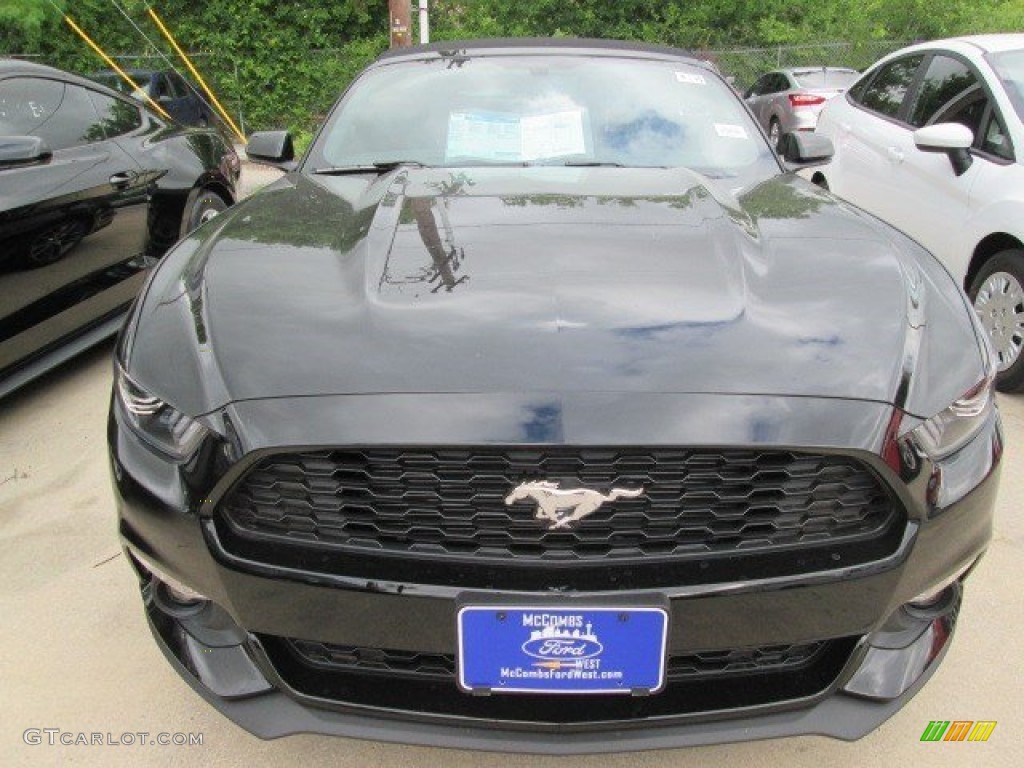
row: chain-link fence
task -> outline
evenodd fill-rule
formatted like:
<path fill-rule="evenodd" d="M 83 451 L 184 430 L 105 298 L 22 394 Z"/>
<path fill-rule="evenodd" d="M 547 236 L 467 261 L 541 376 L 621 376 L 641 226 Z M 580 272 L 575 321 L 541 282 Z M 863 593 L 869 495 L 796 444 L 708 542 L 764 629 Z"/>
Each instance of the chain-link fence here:
<path fill-rule="evenodd" d="M 313 130 L 322 120 L 341 91 L 368 61 L 367 55 L 341 48 L 333 49 L 279 52 L 283 61 L 293 61 L 294 65 L 278 67 L 275 74 L 267 75 L 267 66 L 256 66 L 252 58 L 244 55 L 204 51 L 188 54 L 229 115 L 243 131 L 287 127 L 301 133 Z M 903 46 L 904 42 L 872 41 L 863 43 L 843 42 L 698 51 L 695 55 L 714 62 L 723 74 L 732 78 L 737 89 L 745 91 L 761 74 L 782 67 L 807 66 L 844 66 L 862 70 L 881 57 Z M 188 79 L 194 80 L 178 59 L 167 59 L 155 54 L 119 54 L 112 57 L 125 69 L 168 69 L 171 65 Z M 62 62 L 48 62 L 37 56 L 25 55 L 18 57 L 59 66 Z M 105 66 L 97 60 L 95 71 Z"/>
<path fill-rule="evenodd" d="M 736 87 L 740 90 L 745 90 L 762 74 L 778 68 L 823 66 L 848 67 L 858 70 L 864 69 L 880 58 L 906 45 L 906 42 L 884 41 L 872 41 L 860 43 L 841 42 L 750 48 L 727 49 L 699 52 L 700 56 L 714 62 L 725 75 L 734 78 Z"/>
<path fill-rule="evenodd" d="M 372 55 L 341 49 L 282 51 L 273 66 L 267 67 L 267 53 L 249 55 L 204 51 L 187 54 L 217 99 L 240 129 L 247 134 L 254 130 L 285 128 L 302 133 L 311 131 L 321 122 L 340 93 L 360 70 L 372 59 Z M 178 57 L 165 57 L 157 53 L 123 53 L 110 56 L 124 71 L 174 69 L 187 80 L 198 85 L 195 78 Z M 72 60 L 56 61 L 34 54 L 7 54 L 11 57 L 58 67 L 87 76 L 109 69 L 106 64 L 96 57 L 76 56 Z M 232 134 L 227 125 L 221 124 L 226 134 Z M 206 95 L 198 88 L 199 96 L 206 101 Z"/>

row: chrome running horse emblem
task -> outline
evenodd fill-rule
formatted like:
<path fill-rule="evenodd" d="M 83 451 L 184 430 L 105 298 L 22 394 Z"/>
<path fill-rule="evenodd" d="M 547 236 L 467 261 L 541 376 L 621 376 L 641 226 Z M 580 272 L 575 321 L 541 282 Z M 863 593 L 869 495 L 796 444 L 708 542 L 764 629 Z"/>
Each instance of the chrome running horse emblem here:
<path fill-rule="evenodd" d="M 607 495 L 585 488 L 570 490 L 560 490 L 558 482 L 540 481 L 528 481 L 520 484 L 505 498 L 505 504 L 509 506 L 528 497 L 533 499 L 537 504 L 535 518 L 548 521 L 550 529 L 568 528 L 574 523 L 592 514 L 605 503 L 614 501 L 619 498 L 636 498 L 642 494 L 643 489 L 625 489 L 613 488 Z"/>

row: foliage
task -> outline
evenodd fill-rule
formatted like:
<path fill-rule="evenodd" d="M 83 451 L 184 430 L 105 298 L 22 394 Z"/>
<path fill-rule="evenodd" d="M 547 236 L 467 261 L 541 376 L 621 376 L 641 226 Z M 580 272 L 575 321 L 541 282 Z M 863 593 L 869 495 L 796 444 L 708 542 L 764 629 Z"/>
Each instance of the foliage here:
<path fill-rule="evenodd" d="M 431 27 L 435 40 L 475 37 L 560 36 L 633 39 L 700 50 L 844 40 L 868 46 L 872 41 L 924 39 L 975 32 L 1024 29 L 1024 2 L 1017 0 L 662 0 L 431 0 Z M 235 120 L 241 114 L 248 130 L 288 126 L 306 140 L 351 78 L 387 46 L 387 0 L 162 0 L 154 6 L 184 49 L 196 53 L 195 63 Z M 55 66 L 85 73 L 105 66 L 63 22 L 52 0 L 0 0 L 0 53 L 32 54 Z M 55 0 L 109 53 L 142 56 L 122 63 L 166 69 L 165 54 L 179 70 L 182 65 L 146 14 L 147 0 Z M 119 10 L 119 5 L 150 39 L 144 40 Z"/>
<path fill-rule="evenodd" d="M 49 29 L 59 17 L 58 7 L 64 7 L 64 0 L 55 0 L 56 7 L 46 0 L 0 0 L 0 51 L 34 51 L 42 44 L 45 30 Z"/>
<path fill-rule="evenodd" d="M 613 2 L 582 0 L 433 0 L 433 27 L 446 37 L 548 35 L 632 39 L 696 49 L 770 45 L 839 40 L 861 42 L 870 39 L 921 39 L 984 31 L 1010 31 L 1020 29 L 1024 5 L 1020 0 L 703 0 L 699 3 L 682 0 L 617 0 Z"/>
<path fill-rule="evenodd" d="M 248 130 L 286 126 L 298 131 L 310 131 L 357 72 L 387 47 L 386 3 L 373 0 L 333 0 L 329 4 L 295 0 L 163 0 L 154 6 L 183 49 L 196 54 L 192 61 L 236 122 L 241 113 Z M 144 68 L 176 68 L 194 80 L 147 15 L 143 0 L 77 0 L 65 4 L 68 14 L 120 65 Z M 0 53 L 38 54 L 46 63 L 85 74 L 107 66 L 78 39 L 47 0 L 0 0 Z M 121 7 L 149 39 L 145 40 L 117 8 Z M 130 53 L 134 59 L 119 58 Z"/>

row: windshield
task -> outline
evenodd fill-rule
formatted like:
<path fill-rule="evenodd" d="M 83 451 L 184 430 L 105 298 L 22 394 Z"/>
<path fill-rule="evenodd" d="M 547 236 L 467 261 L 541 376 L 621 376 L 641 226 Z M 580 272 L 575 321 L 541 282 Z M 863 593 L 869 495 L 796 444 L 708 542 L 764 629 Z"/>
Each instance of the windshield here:
<path fill-rule="evenodd" d="M 1024 122 L 1024 50 L 1014 50 L 990 55 L 989 60 L 999 77 L 1020 119 Z"/>
<path fill-rule="evenodd" d="M 800 87 L 807 88 L 828 88 L 845 89 L 854 83 L 859 78 L 859 73 L 853 70 L 818 68 L 820 69 L 795 71 L 792 75 Z"/>
<path fill-rule="evenodd" d="M 101 84 L 125 94 L 132 94 L 132 88 L 120 76 L 115 73 L 99 73 L 91 76 L 92 79 Z M 151 79 L 151 75 L 140 73 L 128 73 L 131 78 L 139 87 L 142 91 L 146 89 Z"/>
<path fill-rule="evenodd" d="M 762 179 L 780 172 L 772 153 L 735 93 L 712 72 L 681 62 L 666 62 L 577 55 L 474 57 L 443 57 L 381 66 L 361 76 L 335 110 L 309 154 L 306 170 L 406 161 L 432 166 L 531 165 L 611 165 L 637 167 L 686 167 L 711 176 Z"/>

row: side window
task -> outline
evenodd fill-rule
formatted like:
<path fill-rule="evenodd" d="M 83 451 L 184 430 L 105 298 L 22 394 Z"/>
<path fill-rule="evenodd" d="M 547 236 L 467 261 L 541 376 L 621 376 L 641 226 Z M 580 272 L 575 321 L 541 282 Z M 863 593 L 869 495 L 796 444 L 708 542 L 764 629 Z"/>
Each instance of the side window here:
<path fill-rule="evenodd" d="M 0 135 L 22 136 L 37 135 L 37 130 L 52 118 L 60 106 L 64 96 L 64 84 L 57 81 L 25 78 L 14 78 L 0 81 Z"/>
<path fill-rule="evenodd" d="M 933 116 L 928 123 L 950 122 L 962 124 L 971 130 L 975 137 L 974 147 L 987 154 L 1000 158 L 1013 161 L 1015 157 L 1011 140 L 997 111 L 990 108 L 990 101 L 980 86 L 976 85 L 958 100 Z"/>
<path fill-rule="evenodd" d="M 169 83 L 171 93 L 174 98 L 181 98 L 188 95 L 187 87 L 180 77 L 175 73 L 171 72 L 166 75 Z"/>
<path fill-rule="evenodd" d="M 777 73 L 771 76 L 769 86 L 767 90 L 770 93 L 774 94 L 786 90 L 787 86 L 786 78 L 782 75 Z"/>
<path fill-rule="evenodd" d="M 156 99 L 163 97 L 170 97 L 172 96 L 167 77 L 159 73 L 153 75 L 156 85 L 154 97 Z"/>
<path fill-rule="evenodd" d="M 89 93 L 100 119 L 105 135 L 109 138 L 126 134 L 140 127 L 142 123 L 141 116 L 138 108 L 124 101 L 91 91 Z"/>
<path fill-rule="evenodd" d="M 990 116 L 980 144 L 980 149 L 984 152 L 1008 160 L 1013 161 L 1015 157 L 1010 137 L 998 114 L 994 110 Z"/>
<path fill-rule="evenodd" d="M 869 74 L 862 77 L 852 86 L 848 89 L 847 94 L 851 101 L 858 104 L 862 104 L 864 93 L 869 83 L 873 77 L 873 74 Z"/>
<path fill-rule="evenodd" d="M 760 96 L 765 92 L 768 76 L 761 76 L 751 87 L 748 92 L 748 97 Z"/>
<path fill-rule="evenodd" d="M 968 67 L 959 60 L 946 56 L 937 55 L 932 58 L 922 82 L 909 119 L 912 126 L 919 127 L 933 123 L 936 116 L 947 109 L 977 84 L 977 79 Z"/>
<path fill-rule="evenodd" d="M 884 115 L 895 118 L 899 112 L 910 85 L 924 56 L 918 55 L 898 59 L 884 66 L 872 80 L 864 92 L 860 103 L 867 108 Z"/>
<path fill-rule="evenodd" d="M 16 78 L 0 83 L 0 133 L 10 135 L 27 135 L 38 136 L 46 140 L 52 150 L 59 150 L 104 140 L 106 136 L 101 122 L 87 91 L 80 87 L 52 80 L 37 78 Z"/>
<path fill-rule="evenodd" d="M 979 136 L 980 130 L 988 105 L 988 99 L 980 87 L 975 87 L 970 93 L 965 95 L 953 104 L 945 104 L 943 110 L 932 115 L 928 120 L 928 124 L 949 122 L 961 124 L 970 129 L 975 137 Z"/>

